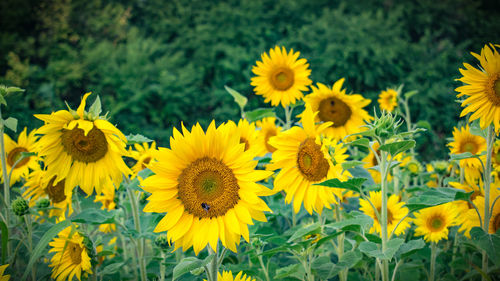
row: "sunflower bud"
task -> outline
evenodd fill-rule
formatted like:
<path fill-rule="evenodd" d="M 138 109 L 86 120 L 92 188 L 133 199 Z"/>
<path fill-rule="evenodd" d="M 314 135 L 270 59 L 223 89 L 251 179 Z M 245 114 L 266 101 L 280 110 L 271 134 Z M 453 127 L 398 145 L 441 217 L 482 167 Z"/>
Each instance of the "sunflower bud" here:
<path fill-rule="evenodd" d="M 43 198 L 37 201 L 35 207 L 36 205 L 36 208 L 40 209 L 44 209 L 50 206 L 50 200 L 46 198 Z"/>
<path fill-rule="evenodd" d="M 432 165 L 434 168 L 436 172 L 436 173 L 441 174 L 445 174 L 448 168 L 449 163 L 446 161 L 436 161 L 432 163 Z"/>
<path fill-rule="evenodd" d="M 12 209 L 14 213 L 18 216 L 23 216 L 28 213 L 29 209 L 28 203 L 27 203 L 25 199 L 21 197 L 17 197 L 13 202 L 12 200 Z"/>
<path fill-rule="evenodd" d="M 156 246 L 157 246 L 164 251 L 166 251 L 170 248 L 170 244 L 169 242 L 166 234 L 162 234 L 157 237 L 156 238 L 154 242 Z"/>

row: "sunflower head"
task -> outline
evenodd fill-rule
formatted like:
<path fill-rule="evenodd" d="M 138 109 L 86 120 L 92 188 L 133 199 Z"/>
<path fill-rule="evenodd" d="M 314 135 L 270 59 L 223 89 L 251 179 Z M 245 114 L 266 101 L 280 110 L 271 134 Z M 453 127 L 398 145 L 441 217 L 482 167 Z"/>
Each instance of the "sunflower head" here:
<path fill-rule="evenodd" d="M 249 276 L 247 278 L 247 275 L 242 272 L 239 272 L 234 278 L 231 271 L 223 271 L 223 273 L 218 272 L 218 275 L 217 280 L 222 281 L 255 281 L 255 279 L 254 279 Z M 206 281 L 206 279 L 203 280 Z"/>
<path fill-rule="evenodd" d="M 378 101 L 380 109 L 392 112 L 397 107 L 398 103 L 398 93 L 396 90 L 392 89 L 388 89 L 380 93 Z"/>
<path fill-rule="evenodd" d="M 257 61 L 252 71 L 256 76 L 251 79 L 251 85 L 255 87 L 255 91 L 257 95 L 261 95 L 265 98 L 265 102 L 271 102 L 272 107 L 280 104 L 284 107 L 294 103 L 303 97 L 303 92 L 308 90 L 307 86 L 309 86 L 312 82 L 309 78 L 311 71 L 309 65 L 305 59 L 298 59 L 300 52 L 293 52 L 293 49 L 288 53 L 284 47 L 280 48 L 277 46 L 269 51 L 269 56 L 266 52 L 262 54 L 262 61 Z"/>
<path fill-rule="evenodd" d="M 479 155 L 486 150 L 486 141 L 483 137 L 472 134 L 468 125 L 459 129 L 454 127 L 453 136 L 453 141 L 450 143 L 448 145 L 452 154 L 458 154 L 468 152 L 472 153 L 474 155 Z M 476 158 L 467 158 L 459 161 L 459 165 L 465 169 L 466 179 L 470 182 L 477 180 L 481 175 L 482 168 L 481 161 Z M 484 155 L 480 157 L 484 163 L 486 160 Z"/>
<path fill-rule="evenodd" d="M 139 144 L 137 143 L 133 145 L 133 150 L 130 146 L 129 152 L 129 156 L 137 161 L 135 165 L 132 168 L 133 173 L 134 177 L 141 171 L 147 168 L 152 161 L 156 161 L 156 154 L 158 153 L 155 140 L 150 145 L 146 142 Z"/>
<path fill-rule="evenodd" d="M 6 269 L 9 265 L 10 264 L 4 264 L 6 265 L 1 265 L 0 268 L 0 281 L 8 281 L 10 279 L 10 275 L 6 275 L 4 274 Z"/>
<path fill-rule="evenodd" d="M 231 120 L 227 122 L 227 126 L 229 126 L 228 130 L 232 131 L 240 136 L 240 143 L 244 145 L 244 150 L 247 151 L 255 156 L 263 156 L 267 153 L 266 148 L 260 145 L 259 135 L 259 131 L 256 130 L 256 124 L 248 122 L 248 120 L 244 119 L 240 119 L 237 124 L 232 121 Z"/>
<path fill-rule="evenodd" d="M 13 140 L 6 134 L 4 134 L 4 138 L 6 157 L 6 162 L 7 172 L 12 172 L 10 179 L 10 185 L 14 184 L 22 178 L 26 178 L 31 171 L 40 169 L 37 156 L 23 157 L 23 153 L 37 153 L 37 142 L 36 129 L 27 134 L 27 128 L 25 127 L 18 137 L 17 142 Z M 4 177 L 2 173 L 0 173 L 0 177 Z"/>
<path fill-rule="evenodd" d="M 269 144 L 269 138 L 276 136 L 281 132 L 282 128 L 276 125 L 276 117 L 267 117 L 260 120 L 256 121 L 256 127 L 261 130 L 258 131 L 257 145 L 261 147 L 260 151 L 261 150 L 267 153 L 273 153 L 277 149 Z"/>
<path fill-rule="evenodd" d="M 500 129 L 500 54 L 492 43 L 484 46 L 480 54 L 471 53 L 480 63 L 480 68 L 478 69 L 467 63 L 464 64 L 465 69 L 459 69 L 460 73 L 464 76 L 456 80 L 463 82 L 465 85 L 457 88 L 457 97 L 461 97 L 465 96 L 466 98 L 462 103 L 462 107 L 466 107 L 461 111 L 460 118 L 472 112 L 469 120 L 472 121 L 479 119 L 482 130 L 487 127 L 492 123 L 495 127 L 496 132 Z"/>
<path fill-rule="evenodd" d="M 316 122 L 332 122 L 331 126 L 323 133 L 332 138 L 341 139 L 348 135 L 360 132 L 364 130 L 365 121 L 370 121 L 372 118 L 363 107 L 367 106 L 371 101 L 358 94 L 346 94 L 346 90 L 341 87 L 346 79 L 342 78 L 334 83 L 331 88 L 318 82 L 316 87 L 311 85 L 312 93 L 304 98 L 307 107 L 311 107 L 313 112 L 318 112 L 315 119 Z"/>
<path fill-rule="evenodd" d="M 449 227 L 456 225 L 457 221 L 457 216 L 458 214 L 454 204 L 448 203 L 446 204 L 440 205 L 427 208 L 421 210 L 415 214 L 415 218 L 413 221 L 417 227 L 416 226 L 415 233 L 416 236 L 424 236 L 425 241 L 430 242 L 434 242 L 436 243 L 443 239 L 447 240 L 448 236 Z"/>

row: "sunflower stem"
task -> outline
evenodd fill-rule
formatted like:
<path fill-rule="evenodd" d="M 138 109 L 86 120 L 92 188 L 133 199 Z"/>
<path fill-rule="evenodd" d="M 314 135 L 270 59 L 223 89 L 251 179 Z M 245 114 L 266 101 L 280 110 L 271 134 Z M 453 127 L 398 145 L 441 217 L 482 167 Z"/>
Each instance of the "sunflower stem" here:
<path fill-rule="evenodd" d="M 2 169 L 3 183 L 4 188 L 5 212 L 4 216 L 5 218 L 5 224 L 8 230 L 10 226 L 10 215 L 9 211 L 10 199 L 10 179 L 7 174 L 6 157 L 4 138 L 4 127 L 3 122 L 0 126 L 0 153 Z M 11 245 L 9 240 L 7 243 L 7 257 L 11 257 Z M 0 106 L 0 120 L 3 120 L 1 109 Z"/>
<path fill-rule="evenodd" d="M 342 257 L 344 252 L 344 241 L 345 237 L 344 236 L 344 232 L 337 237 L 337 254 L 339 261 Z M 339 222 L 342 220 L 341 212 L 340 207 L 340 200 L 341 199 L 337 198 L 339 204 L 335 204 L 335 213 L 336 221 Z M 342 281 L 347 281 L 347 269 L 345 269 L 340 272 L 339 273 L 339 280 Z"/>
<path fill-rule="evenodd" d="M 285 120 L 286 122 L 284 126 L 284 130 L 286 130 L 290 128 L 291 126 L 291 120 L 292 110 L 289 105 L 284 107 L 285 115 Z"/>
<path fill-rule="evenodd" d="M 494 127 L 490 124 L 487 130 L 487 135 L 486 139 L 487 141 L 487 145 L 486 152 L 487 150 L 486 159 L 486 163 L 483 175 L 484 189 L 485 198 L 484 209 L 484 218 L 483 229 L 487 234 L 489 230 L 490 214 L 490 185 L 491 181 L 492 159 L 492 154 L 493 146 L 495 139 Z M 483 272 L 488 273 L 488 257 L 486 251 L 483 251 L 482 264 L 482 268 Z M 483 276 L 481 280 L 486 280 Z"/>
<path fill-rule="evenodd" d="M 381 230 L 382 250 L 384 253 L 387 249 L 388 238 L 387 223 L 387 172 L 386 174 L 387 168 L 387 152 L 381 150 L 380 158 L 380 162 L 381 184 L 381 195 L 382 199 L 381 208 Z M 389 267 L 388 260 L 384 258 L 382 269 L 382 281 L 389 281 Z"/>
<path fill-rule="evenodd" d="M 165 252 L 162 250 L 161 251 L 160 271 L 160 281 L 165 281 L 165 278 L 166 268 L 164 263 L 166 258 Z"/>
<path fill-rule="evenodd" d="M 32 227 L 31 214 L 27 213 L 24 217 L 27 228 L 28 249 L 30 255 L 30 257 L 33 251 L 33 245 L 32 232 L 33 234 Z M 31 272 L 32 280 L 34 281 L 38 280 L 36 278 L 36 268 L 37 267 L 33 266 Z"/>
<path fill-rule="evenodd" d="M 431 245 L 431 255 L 430 266 L 429 281 L 434 281 L 435 279 L 435 269 L 437 253 L 437 244 L 434 242 L 432 242 Z"/>
<path fill-rule="evenodd" d="M 217 281 L 218 277 L 218 265 L 219 267 L 218 258 L 218 254 L 217 254 L 219 246 L 217 243 L 217 252 L 215 252 L 214 251 L 209 244 L 208 246 L 207 246 L 209 254 L 212 255 L 213 253 L 214 257 L 210 263 L 209 268 L 209 272 L 207 272 L 207 275 L 210 275 L 212 281 Z"/>
<path fill-rule="evenodd" d="M 135 228 L 139 235 L 141 234 L 141 227 L 139 217 L 138 202 L 138 198 L 134 194 L 133 190 L 127 187 L 127 190 L 132 210 L 132 212 Z M 147 281 L 146 266 L 144 256 L 144 249 L 145 247 L 144 238 L 138 238 L 137 245 L 137 249 L 139 266 L 141 279 L 143 281 Z"/>

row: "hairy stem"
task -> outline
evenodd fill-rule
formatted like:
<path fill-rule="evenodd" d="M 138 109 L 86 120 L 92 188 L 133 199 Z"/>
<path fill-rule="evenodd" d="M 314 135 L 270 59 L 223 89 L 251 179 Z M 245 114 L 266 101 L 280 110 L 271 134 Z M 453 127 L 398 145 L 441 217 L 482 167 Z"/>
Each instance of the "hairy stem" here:
<path fill-rule="evenodd" d="M 491 181 L 492 159 L 492 155 L 493 145 L 495 140 L 495 136 L 494 129 L 493 125 L 490 125 L 487 129 L 487 138 L 486 136 L 487 144 L 486 164 L 485 166 L 483 176 L 485 200 L 484 205 L 484 216 L 483 229 L 487 234 L 489 230 L 490 214 L 490 187 Z M 482 264 L 482 268 L 483 272 L 488 273 L 488 257 L 486 251 L 483 251 Z M 484 277 L 481 279 L 486 280 Z"/>

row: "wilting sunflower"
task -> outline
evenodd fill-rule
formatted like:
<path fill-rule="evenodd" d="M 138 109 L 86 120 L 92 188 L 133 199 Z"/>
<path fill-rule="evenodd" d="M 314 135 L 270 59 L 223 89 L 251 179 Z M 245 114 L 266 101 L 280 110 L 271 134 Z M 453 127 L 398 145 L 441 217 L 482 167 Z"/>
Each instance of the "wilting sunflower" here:
<path fill-rule="evenodd" d="M 276 117 L 268 117 L 263 119 L 256 122 L 256 128 L 260 128 L 259 133 L 256 144 L 262 148 L 260 149 L 269 153 L 273 153 L 277 149 L 270 145 L 268 141 L 272 137 L 277 135 L 281 132 L 282 128 L 276 125 Z"/>
<path fill-rule="evenodd" d="M 302 114 L 301 123 L 303 127 L 293 127 L 277 136 L 270 138 L 269 143 L 278 149 L 273 154 L 271 163 L 268 167 L 272 169 L 281 169 L 274 181 L 274 191 L 279 191 L 284 190 L 286 193 L 285 201 L 288 205 L 293 200 L 294 213 L 298 213 L 303 202 L 305 210 L 311 215 L 313 211 L 321 213 L 324 207 L 329 208 L 331 203 L 336 203 L 334 196 L 334 189 L 329 187 L 314 185 L 317 183 L 333 178 L 338 178 L 345 181 L 350 175 L 347 171 L 343 171 L 341 164 L 347 158 L 346 149 L 335 141 L 322 139 L 320 135 L 332 122 L 326 122 L 316 126 L 314 119 L 315 115 L 309 106 Z M 329 151 L 333 152 L 333 157 L 336 161 L 335 165 L 332 161 Z"/>
<path fill-rule="evenodd" d="M 72 206 L 72 188 L 66 187 L 66 181 L 62 180 L 55 184 L 55 176 L 48 178 L 45 170 L 36 170 L 30 174 L 25 184 L 27 188 L 23 194 L 24 198 L 29 201 L 29 206 L 33 207 L 39 199 L 46 198 L 50 199 L 50 206 L 55 208 L 49 210 L 49 217 L 55 216 L 63 219 L 72 214 L 73 211 Z"/>
<path fill-rule="evenodd" d="M 492 234 L 496 233 L 500 228 L 500 200 L 496 200 L 500 195 L 500 190 L 497 189 L 500 188 L 500 184 L 497 182 L 493 182 L 490 191 L 490 200 L 489 198 L 491 216 L 488 227 L 488 233 Z M 481 222 L 476 210 L 474 209 L 469 209 L 464 217 L 464 222 L 463 226 L 466 228 L 466 235 L 473 227 L 477 227 L 481 226 Z M 477 208 L 481 216 L 481 220 L 485 221 L 484 220 L 484 214 L 485 200 L 484 195 L 480 196 L 477 196 L 473 201 Z"/>
<path fill-rule="evenodd" d="M 399 221 L 408 214 L 408 208 L 404 206 L 405 202 L 399 202 L 399 196 L 395 195 L 391 195 L 388 199 L 387 204 L 387 225 L 388 235 L 394 231 L 394 235 L 399 235 L 405 232 L 410 226 L 409 219 L 405 218 L 399 225 L 395 231 L 394 230 Z M 382 198 L 380 191 L 369 191 L 369 201 L 364 199 L 359 199 L 360 205 L 360 210 L 367 215 L 374 219 L 374 223 L 371 229 L 370 228 L 370 233 L 376 232 L 380 234 L 381 232 L 381 225 L 379 220 L 376 214 L 374 209 L 370 203 L 370 201 L 377 210 L 381 216 Z"/>
<path fill-rule="evenodd" d="M 112 182 L 108 181 L 104 186 L 102 190 L 102 194 L 100 195 L 96 195 L 94 202 L 101 202 L 102 204 L 101 209 L 106 210 L 112 210 L 116 208 L 115 197 L 115 187 Z M 108 224 L 103 224 L 99 225 L 99 230 L 104 233 L 108 233 L 112 232 L 116 230 L 116 225 L 113 223 L 106 223 Z"/>
<path fill-rule="evenodd" d="M 10 265 L 8 264 L 4 264 L 6 265 L 1 265 L 0 268 L 0 281 L 8 281 L 10 279 L 10 275 L 4 275 L 5 269 Z"/>
<path fill-rule="evenodd" d="M 92 274 L 90 258 L 87 252 L 87 250 L 83 243 L 84 237 L 78 233 L 75 226 L 69 226 L 63 230 L 49 244 L 52 247 L 48 253 L 55 252 L 55 254 L 51 259 L 51 263 L 48 267 L 52 267 L 52 273 L 51 278 L 59 280 L 72 280 L 75 275 L 79 281 L 81 279 L 82 272 L 85 274 Z"/>
<path fill-rule="evenodd" d="M 31 168 L 31 170 L 35 170 L 40 168 L 36 156 L 32 156 L 22 159 L 16 166 L 15 164 L 21 157 L 21 152 L 36 152 L 37 144 L 36 145 L 37 137 L 35 136 L 36 130 L 32 130 L 28 136 L 26 126 L 20 134 L 17 142 L 13 141 L 7 134 L 4 134 L 4 138 L 6 155 L 6 162 L 7 172 L 10 173 L 12 169 L 12 175 L 10 179 L 10 185 L 12 185 L 18 181 L 23 177 L 27 177 Z M 0 173 L 0 177 L 4 177 L 2 173 Z M 14 169 L 11 168 L 15 165 Z"/>
<path fill-rule="evenodd" d="M 72 111 L 61 110 L 51 114 L 38 114 L 34 116 L 44 121 L 45 125 L 37 130 L 37 134 L 43 134 L 39 141 L 41 148 L 39 154 L 45 157 L 45 163 L 47 167 L 47 178 L 57 176 L 55 183 L 65 179 L 68 187 L 80 186 L 89 196 L 95 188 L 97 194 L 100 194 L 102 186 L 106 181 L 110 180 L 117 185 L 122 181 L 122 174 L 129 175 L 131 172 L 124 162 L 122 156 L 126 155 L 126 138 L 120 131 L 103 117 L 95 116 L 85 111 L 86 100 L 90 93 L 86 93 L 83 98 L 81 103 L 76 112 Z"/>
<path fill-rule="evenodd" d="M 367 106 L 371 101 L 358 94 L 346 94 L 346 90 L 341 87 L 346 79 L 342 78 L 335 82 L 332 88 L 317 82 L 317 87 L 311 86 L 313 92 L 304 98 L 306 105 L 311 107 L 314 112 L 318 111 L 315 120 L 317 122 L 334 122 L 322 133 L 328 136 L 337 139 L 341 139 L 348 135 L 363 131 L 367 128 L 362 127 L 365 123 L 365 121 L 369 121 L 373 119 L 363 107 Z"/>
<path fill-rule="evenodd" d="M 309 86 L 312 82 L 309 78 L 311 71 L 306 59 L 298 59 L 300 53 L 291 51 L 287 53 L 284 47 L 280 49 L 277 45 L 274 49 L 270 49 L 269 56 L 266 52 L 261 55 L 262 61 L 257 61 L 252 71 L 256 76 L 251 79 L 251 85 L 255 87 L 255 91 L 257 95 L 261 95 L 265 98 L 265 102 L 271 102 L 271 106 L 277 106 L 281 103 L 283 107 L 290 105 L 303 98 L 303 91 L 307 91 Z"/>
<path fill-rule="evenodd" d="M 481 65 L 479 69 L 475 68 L 469 64 L 464 63 L 465 69 L 459 69 L 463 77 L 456 80 L 462 81 L 465 85 L 457 88 L 457 97 L 468 96 L 462 103 L 462 107 L 466 106 L 461 113 L 460 118 L 472 112 L 472 114 L 469 119 L 471 121 L 479 119 L 481 128 L 485 128 L 493 123 L 497 132 L 500 128 L 500 54 L 491 43 L 490 46 L 485 45 L 480 54 L 471 53 L 474 57 L 478 59 Z"/>
<path fill-rule="evenodd" d="M 267 221 L 263 211 L 271 211 L 259 196 L 269 195 L 270 190 L 256 183 L 270 176 L 272 172 L 255 170 L 257 162 L 251 152 L 245 150 L 245 144 L 240 142 L 240 135 L 233 131 L 235 126 L 222 125 L 218 127 L 212 122 L 205 133 L 199 124 L 193 126 L 191 132 L 182 126 L 182 134 L 174 127 L 173 136 L 170 140 L 170 149 L 160 147 L 157 162 L 150 163 L 150 168 L 155 174 L 140 182 L 144 190 L 151 193 L 143 212 L 167 213 L 156 227 L 155 232 L 167 231 L 167 238 L 175 243 L 175 249 L 182 247 L 184 251 L 192 246 L 197 255 L 208 243 L 216 251 L 219 238 L 225 248 L 235 251 L 242 235 L 249 242 L 248 224 L 253 224 L 252 219 Z"/>
<path fill-rule="evenodd" d="M 469 202 L 461 200 L 452 202 L 456 209 L 458 215 L 456 220 L 458 225 L 460 225 L 459 231 L 464 232 L 465 236 L 471 238 L 469 233 L 474 224 L 475 219 L 469 217 L 468 211 L 474 209 L 473 205 Z M 478 182 L 481 184 L 471 183 L 465 181 L 464 183 L 454 182 L 450 182 L 449 185 L 454 188 L 463 190 L 468 193 L 473 192 L 470 197 L 470 201 L 474 202 L 475 199 L 479 196 L 484 196 L 482 184 L 482 181 Z"/>
<path fill-rule="evenodd" d="M 220 281 L 255 281 L 255 279 L 254 279 L 249 276 L 247 278 L 246 274 L 243 274 L 243 272 L 239 272 L 233 279 L 233 275 L 231 271 L 223 271 L 222 276 L 218 271 L 218 276 L 217 280 Z M 204 281 L 207 281 L 205 278 Z"/>
<path fill-rule="evenodd" d="M 486 150 L 486 141 L 483 137 L 472 134 L 468 125 L 460 129 L 454 128 L 453 135 L 453 142 L 449 143 L 448 145 L 452 154 L 458 154 L 462 153 L 469 152 L 475 155 L 479 155 Z M 464 168 L 465 172 L 466 178 L 469 182 L 473 182 L 481 177 L 482 168 L 480 160 L 476 158 L 467 158 L 459 161 L 459 165 Z M 484 164 L 486 162 L 486 158 L 485 155 L 480 156 Z"/>
<path fill-rule="evenodd" d="M 147 164 L 148 166 L 151 161 L 156 161 L 156 155 L 158 151 L 156 147 L 156 141 L 152 141 L 150 146 L 147 142 L 140 144 L 137 143 L 133 145 L 135 151 L 130 146 L 129 152 L 129 156 L 137 161 L 135 165 L 132 167 L 133 175 L 135 176 L 141 171 L 147 168 Z"/>
<path fill-rule="evenodd" d="M 397 107 L 398 103 L 398 93 L 396 90 L 392 89 L 388 89 L 386 90 L 381 92 L 378 100 L 379 106 L 381 110 L 385 110 L 391 112 Z"/>
<path fill-rule="evenodd" d="M 458 214 L 456 209 L 454 205 L 450 203 L 446 204 L 440 205 L 427 208 L 421 210 L 415 214 L 415 218 L 413 221 L 416 226 L 415 233 L 416 236 L 421 236 L 423 235 L 426 242 L 434 242 L 436 243 L 443 239 L 448 240 L 449 227 L 456 225 L 456 219 Z"/>
<path fill-rule="evenodd" d="M 256 129 L 255 123 L 250 123 L 245 119 L 240 119 L 237 125 L 232 121 L 229 121 L 226 125 L 230 127 L 227 129 L 232 131 L 240 136 L 240 143 L 244 144 L 245 150 L 255 156 L 262 156 L 266 154 L 265 148 L 259 145 L 258 146 L 258 141 L 259 133 Z"/>

